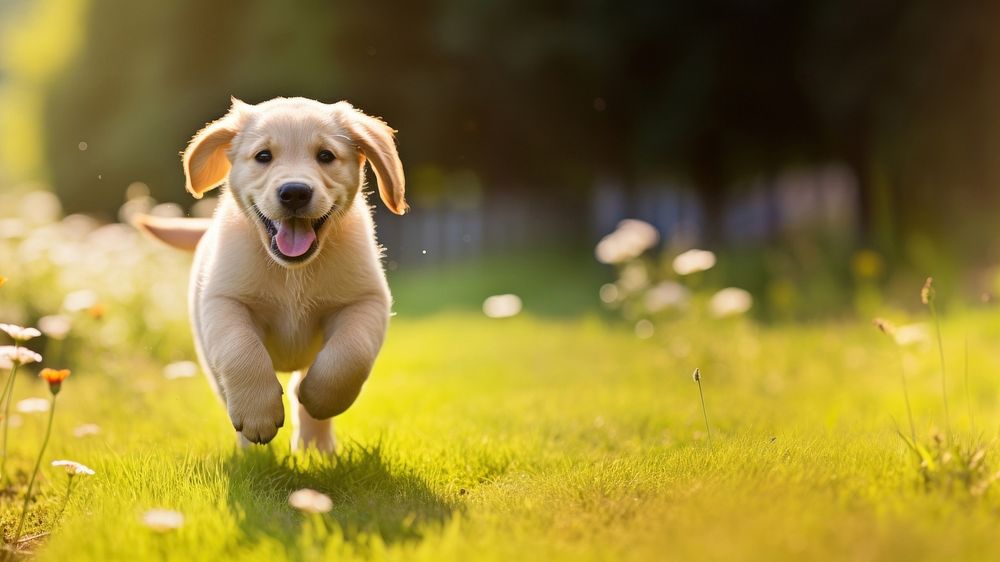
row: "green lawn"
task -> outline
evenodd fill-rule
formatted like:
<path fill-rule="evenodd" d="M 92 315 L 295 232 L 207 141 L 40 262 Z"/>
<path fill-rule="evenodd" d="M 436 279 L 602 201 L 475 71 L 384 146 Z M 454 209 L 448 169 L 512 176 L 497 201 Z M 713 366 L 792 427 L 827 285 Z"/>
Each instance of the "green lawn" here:
<path fill-rule="evenodd" d="M 490 320 L 472 308 L 485 295 L 468 288 L 458 310 L 412 304 L 433 286 L 443 287 L 434 298 L 447 301 L 447 282 L 395 274 L 400 310 L 370 381 L 357 404 L 336 421 L 342 451 L 336 459 L 290 454 L 287 426 L 271 445 L 238 452 L 226 415 L 202 378 L 166 380 L 159 365 L 141 353 L 93 357 L 95 367 L 78 366 L 60 394 L 56 426 L 27 533 L 53 531 L 35 543 L 37 560 L 514 560 L 1000 560 L 1000 496 L 995 489 L 974 497 L 960 481 L 949 490 L 938 479 L 923 485 L 916 463 L 895 428 L 909 432 L 899 378 L 899 358 L 887 339 L 866 323 L 760 327 L 749 322 L 681 321 L 660 325 L 653 339 L 638 340 L 629 328 L 593 312 L 573 317 L 557 298 L 587 300 L 578 276 L 558 291 L 561 268 L 537 276 L 556 289 L 536 299 L 525 293 L 525 313 L 513 319 Z M 962 443 L 977 435 L 988 445 L 987 463 L 996 471 L 996 441 L 1000 326 L 996 312 L 969 312 L 945 324 L 952 425 Z M 905 359 L 920 440 L 944 424 L 936 350 L 929 344 L 906 349 Z M 12 429 L 13 468 L 28 471 L 43 430 L 44 414 L 24 414 L 22 426 Z M 64 494 L 65 476 L 46 464 L 54 458 L 71 458 L 95 468 L 97 475 L 80 481 L 61 520 L 52 528 Z M 288 493 L 303 487 L 319 489 L 333 498 L 334 510 L 326 516 L 304 516 L 287 505 Z M 141 525 L 141 513 L 159 507 L 181 511 L 187 520 L 178 532 L 158 536 Z M 708 440 L 691 371 L 701 367 L 712 434 Z M 970 350 L 970 391 L 976 427 L 970 427 L 962 355 L 967 336 Z M 16 398 L 47 395 L 41 381 L 19 379 Z M 3 524 L 9 534 L 19 511 L 9 494 L 3 501 Z M 100 425 L 100 435 L 73 438 L 72 429 L 87 422 Z"/>

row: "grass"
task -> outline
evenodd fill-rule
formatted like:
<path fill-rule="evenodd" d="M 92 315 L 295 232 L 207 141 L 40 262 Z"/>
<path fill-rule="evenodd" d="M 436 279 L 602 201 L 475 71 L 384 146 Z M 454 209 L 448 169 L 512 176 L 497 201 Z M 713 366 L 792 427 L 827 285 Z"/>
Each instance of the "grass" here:
<path fill-rule="evenodd" d="M 741 321 L 664 324 L 651 340 L 638 340 L 631 330 L 594 313 L 573 317 L 562 313 L 562 306 L 525 293 L 525 313 L 513 319 L 491 320 L 471 308 L 473 290 L 466 287 L 468 306 L 406 307 L 424 291 L 445 302 L 449 284 L 460 285 L 461 271 L 448 268 L 441 295 L 429 275 L 409 286 L 398 272 L 399 310 L 374 373 L 358 403 L 336 421 L 342 452 L 336 459 L 290 454 L 286 427 L 272 445 L 239 452 L 223 410 L 202 378 L 165 380 L 159 366 L 142 353 L 90 357 L 63 386 L 55 429 L 25 533 L 48 532 L 63 503 L 66 476 L 47 462 L 68 457 L 96 469 L 97 475 L 79 481 L 56 529 L 32 545 L 38 560 L 591 560 L 996 560 L 1000 553 L 995 537 L 1000 498 L 994 489 L 976 497 L 959 486 L 929 488 L 893 421 L 907 414 L 898 376 L 898 352 L 866 322 L 764 327 Z M 960 358 L 964 334 L 969 334 L 969 393 L 978 428 L 998 428 L 997 406 L 1000 331 L 995 312 L 968 312 L 942 323 L 945 357 Z M 936 351 L 931 343 L 903 350 L 916 432 L 924 437 L 944 421 Z M 23 424 L 11 430 L 12 471 L 29 471 L 44 429 L 45 414 L 22 414 Z M 306 486 L 333 497 L 334 510 L 326 516 L 303 516 L 288 506 L 288 493 Z M 187 518 L 180 531 L 158 536 L 142 526 L 139 515 L 151 508 L 177 509 Z M 712 413 L 712 446 L 690 375 L 696 366 L 705 373 Z M 21 377 L 14 397 L 47 396 L 44 382 Z M 4 496 L 0 523 L 9 530 L 19 514 L 16 498 Z M 995 430 L 984 430 L 988 464 L 997 470 Z M 101 425 L 100 435 L 74 438 L 71 429 L 87 422 Z M 952 430 L 972 444 L 969 419 L 952 418 Z M 568 267 L 534 274 L 556 288 Z"/>

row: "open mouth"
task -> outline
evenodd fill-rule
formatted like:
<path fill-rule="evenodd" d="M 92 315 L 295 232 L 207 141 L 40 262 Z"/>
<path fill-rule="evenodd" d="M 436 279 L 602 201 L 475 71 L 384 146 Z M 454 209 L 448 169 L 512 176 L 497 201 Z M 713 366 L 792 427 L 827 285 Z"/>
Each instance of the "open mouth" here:
<path fill-rule="evenodd" d="M 286 261 L 293 262 L 303 261 L 308 258 L 316 251 L 318 245 L 317 233 L 332 213 L 332 209 L 321 217 L 317 219 L 312 219 L 300 217 L 291 217 L 275 220 L 270 219 L 263 214 L 257 206 L 253 204 L 252 208 L 270 237 L 270 249 L 273 254 Z"/>

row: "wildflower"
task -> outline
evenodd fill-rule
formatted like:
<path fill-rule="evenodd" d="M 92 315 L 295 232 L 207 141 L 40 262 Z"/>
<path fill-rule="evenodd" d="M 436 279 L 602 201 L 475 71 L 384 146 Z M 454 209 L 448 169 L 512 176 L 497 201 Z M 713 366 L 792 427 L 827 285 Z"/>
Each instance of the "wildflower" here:
<path fill-rule="evenodd" d="M 160 533 L 166 533 L 178 529 L 184 525 L 184 517 L 182 513 L 176 511 L 164 509 L 152 509 L 145 512 L 141 517 L 142 523 L 154 531 Z"/>
<path fill-rule="evenodd" d="M 37 329 L 29 327 L 27 328 L 16 325 L 0 323 L 0 331 L 4 332 L 13 339 L 16 343 L 24 343 L 35 337 L 42 335 Z"/>
<path fill-rule="evenodd" d="M 38 322 L 38 326 L 41 332 L 48 337 L 55 340 L 61 340 L 65 339 L 69 332 L 71 327 L 71 318 L 65 315 L 48 315 L 40 318 Z"/>
<path fill-rule="evenodd" d="M 647 250 L 655 246 L 659 241 L 659 234 L 655 227 L 646 222 L 634 219 L 625 219 L 619 223 L 615 231 L 600 240 L 595 249 L 595 256 L 601 263 L 612 264 L 618 264 L 626 262 L 637 257 Z"/>
<path fill-rule="evenodd" d="M 69 475 L 73 476 L 76 475 L 83 475 L 85 476 L 94 475 L 95 471 L 80 463 L 69 460 L 55 460 L 50 464 L 55 467 L 63 467 Z"/>
<path fill-rule="evenodd" d="M 41 355 L 29 349 L 19 346 L 0 346 L 0 368 L 10 369 L 15 365 L 19 366 L 42 361 Z"/>
<path fill-rule="evenodd" d="M 330 497 L 322 493 L 311 489 L 305 488 L 293 492 L 289 497 L 289 504 L 294 508 L 303 512 L 316 514 L 330 512 L 333 507 L 333 503 Z"/>
<path fill-rule="evenodd" d="M 676 273 L 683 276 L 708 270 L 715 266 L 716 262 L 716 257 L 713 252 L 699 249 L 692 249 L 679 254 L 673 261 L 673 268 Z"/>
<path fill-rule="evenodd" d="M 711 297 L 709 304 L 710 311 L 714 317 L 724 317 L 742 314 L 746 312 L 752 307 L 753 301 L 752 295 L 748 292 L 742 289 L 730 287 L 721 290 Z"/>
<path fill-rule="evenodd" d="M 101 430 L 97 424 L 89 423 L 87 424 L 83 424 L 74 428 L 72 433 L 75 437 L 80 438 L 99 434 Z"/>
<path fill-rule="evenodd" d="M 696 368 L 692 376 L 694 382 L 700 382 L 701 380 L 700 368 Z"/>
<path fill-rule="evenodd" d="M 53 425 L 57 395 L 62 382 L 70 374 L 70 370 L 56 370 L 47 368 L 42 370 L 40 376 L 49 382 L 52 395 L 49 403 L 46 404 L 49 414 L 45 433 L 25 494 L 19 522 L 14 535 L 15 544 L 20 538 L 32 496 L 33 487 L 37 477 L 41 462 L 50 439 Z M 6 453 L 6 432 L 4 432 L 3 452 Z M 20 410 L 25 400 L 18 404 Z"/>
<path fill-rule="evenodd" d="M 921 290 L 920 296 L 922 304 L 927 305 L 932 304 L 936 296 L 936 292 L 933 286 L 933 278 L 928 276 Z"/>
<path fill-rule="evenodd" d="M 50 401 L 43 398 L 27 398 L 18 402 L 16 406 L 17 411 L 23 413 L 41 413 L 49 411 L 50 407 Z"/>
<path fill-rule="evenodd" d="M 198 371 L 198 365 L 191 361 L 178 361 L 169 364 L 164 367 L 163 374 L 166 379 L 173 379 L 194 377 Z"/>
<path fill-rule="evenodd" d="M 68 369 L 59 369 L 43 368 L 39 374 L 39 377 L 46 381 L 49 384 L 50 392 L 54 395 L 58 394 L 61 389 L 61 384 L 72 372 Z"/>
<path fill-rule="evenodd" d="M 517 295 L 511 294 L 502 294 L 488 297 L 484 302 L 482 308 L 485 315 L 491 318 L 503 318 L 515 316 L 521 312 L 522 306 L 522 300 Z"/>

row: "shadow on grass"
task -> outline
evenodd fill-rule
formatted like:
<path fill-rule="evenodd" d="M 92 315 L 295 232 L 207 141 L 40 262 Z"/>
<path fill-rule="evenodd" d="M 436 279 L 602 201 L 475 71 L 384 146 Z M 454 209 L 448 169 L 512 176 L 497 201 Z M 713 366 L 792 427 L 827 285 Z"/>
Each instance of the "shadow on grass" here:
<path fill-rule="evenodd" d="M 279 540 L 292 552 L 298 549 L 298 537 L 307 519 L 289 506 L 288 495 L 297 489 L 310 488 L 326 493 L 333 501 L 333 510 L 325 516 L 347 541 L 364 549 L 367 536 L 378 535 L 386 544 L 419 540 L 428 526 L 443 524 L 455 510 L 455 506 L 433 492 L 425 481 L 404 466 L 392 463 L 379 444 L 372 446 L 350 445 L 335 458 L 326 458 L 321 455 L 278 455 L 270 448 L 253 448 L 235 453 L 224 462 L 229 477 L 228 506 L 240 523 L 243 540 L 256 541 L 269 537 Z"/>

